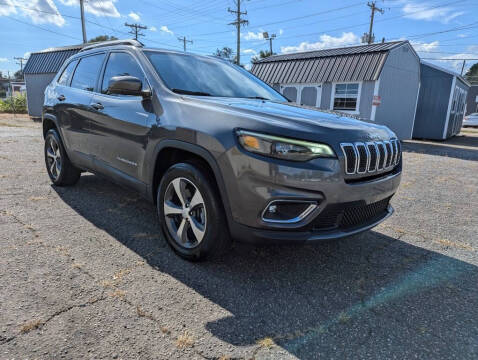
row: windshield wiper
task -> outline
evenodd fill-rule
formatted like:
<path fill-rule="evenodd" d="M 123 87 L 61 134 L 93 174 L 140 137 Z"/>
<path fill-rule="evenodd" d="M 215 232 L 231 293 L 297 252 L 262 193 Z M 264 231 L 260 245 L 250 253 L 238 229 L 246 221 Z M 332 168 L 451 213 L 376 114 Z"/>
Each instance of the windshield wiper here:
<path fill-rule="evenodd" d="M 260 96 L 251 96 L 249 97 L 245 97 L 243 98 L 252 99 L 266 100 L 270 100 L 272 99 L 262 97 Z"/>
<path fill-rule="evenodd" d="M 173 91 L 175 93 L 188 95 L 205 96 L 212 96 L 210 93 L 197 91 L 193 91 L 182 89 L 181 89 L 174 88 L 170 90 Z"/>

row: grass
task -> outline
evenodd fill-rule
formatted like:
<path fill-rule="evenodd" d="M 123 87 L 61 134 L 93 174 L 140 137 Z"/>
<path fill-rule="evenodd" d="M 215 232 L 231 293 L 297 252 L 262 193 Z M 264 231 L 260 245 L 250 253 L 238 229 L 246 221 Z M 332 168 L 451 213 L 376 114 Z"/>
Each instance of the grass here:
<path fill-rule="evenodd" d="M 261 348 L 265 348 L 268 349 L 272 348 L 275 344 L 274 340 L 270 337 L 265 337 L 265 338 L 258 340 L 257 343 Z"/>
<path fill-rule="evenodd" d="M 33 196 L 28 199 L 31 201 L 37 201 L 46 200 L 47 198 L 48 197 L 38 196 Z"/>
<path fill-rule="evenodd" d="M 189 331 L 186 330 L 183 334 L 179 335 L 176 341 L 176 346 L 179 348 L 188 348 L 193 347 L 194 343 L 194 339 L 192 335 Z"/>
<path fill-rule="evenodd" d="M 23 333 L 27 333 L 40 327 L 43 323 L 41 320 L 32 320 L 22 325 L 20 330 L 22 334 Z"/>
<path fill-rule="evenodd" d="M 449 239 L 437 239 L 436 242 L 446 247 L 450 247 L 459 248 L 470 251 L 474 251 L 474 248 L 470 245 L 466 243 L 460 243 L 448 240 Z"/>
<path fill-rule="evenodd" d="M 125 297 L 126 293 L 125 291 L 118 289 L 116 289 L 116 290 L 108 294 L 112 297 L 116 297 L 121 299 Z"/>
<path fill-rule="evenodd" d="M 338 318 L 339 322 L 343 324 L 348 322 L 351 318 L 347 313 L 343 312 L 340 313 Z"/>

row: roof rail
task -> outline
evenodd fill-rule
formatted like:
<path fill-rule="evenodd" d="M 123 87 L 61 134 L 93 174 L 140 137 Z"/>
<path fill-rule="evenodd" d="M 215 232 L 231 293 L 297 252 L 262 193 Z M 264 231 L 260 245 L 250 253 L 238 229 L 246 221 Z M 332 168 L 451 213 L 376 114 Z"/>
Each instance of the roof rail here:
<path fill-rule="evenodd" d="M 92 44 L 84 47 L 80 50 L 81 52 L 95 48 L 110 46 L 117 45 L 128 45 L 138 47 L 143 47 L 142 43 L 138 41 L 133 39 L 128 39 L 130 40 L 118 40 L 106 41 L 95 43 Z"/>

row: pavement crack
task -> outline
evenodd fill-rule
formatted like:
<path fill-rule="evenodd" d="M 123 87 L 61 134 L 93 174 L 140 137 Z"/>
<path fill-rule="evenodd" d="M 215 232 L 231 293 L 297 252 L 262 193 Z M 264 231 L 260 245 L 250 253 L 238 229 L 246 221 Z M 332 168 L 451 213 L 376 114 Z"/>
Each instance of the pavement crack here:
<path fill-rule="evenodd" d="M 19 336 L 26 334 L 34 330 L 43 328 L 47 324 L 55 318 L 76 308 L 84 308 L 86 307 L 107 299 L 107 297 L 105 296 L 95 298 L 91 299 L 84 303 L 80 304 L 74 304 L 59 310 L 50 315 L 49 317 L 44 320 L 39 320 L 37 324 L 34 327 L 22 329 L 21 331 L 10 337 L 4 338 L 0 337 L 0 345 L 6 344 L 14 340 Z"/>

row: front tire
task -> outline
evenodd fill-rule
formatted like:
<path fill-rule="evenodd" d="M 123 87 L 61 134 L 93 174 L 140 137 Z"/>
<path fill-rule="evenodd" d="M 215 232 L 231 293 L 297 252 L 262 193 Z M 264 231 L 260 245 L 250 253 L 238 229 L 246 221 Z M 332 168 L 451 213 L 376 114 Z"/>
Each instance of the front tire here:
<path fill-rule="evenodd" d="M 44 153 L 45 157 L 45 162 L 48 174 L 54 185 L 61 186 L 67 186 L 74 185 L 78 180 L 82 172 L 74 166 L 70 161 L 67 155 L 60 137 L 56 129 L 50 129 L 47 133 L 45 137 Z"/>
<path fill-rule="evenodd" d="M 168 243 L 179 256 L 187 260 L 194 261 L 216 258 L 222 255 L 228 248 L 230 244 L 230 238 L 222 203 L 214 181 L 203 167 L 197 164 L 179 163 L 170 167 L 164 175 L 159 186 L 157 196 L 157 209 L 162 229 Z"/>

